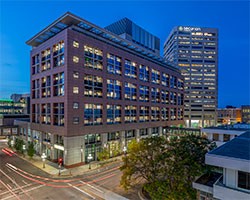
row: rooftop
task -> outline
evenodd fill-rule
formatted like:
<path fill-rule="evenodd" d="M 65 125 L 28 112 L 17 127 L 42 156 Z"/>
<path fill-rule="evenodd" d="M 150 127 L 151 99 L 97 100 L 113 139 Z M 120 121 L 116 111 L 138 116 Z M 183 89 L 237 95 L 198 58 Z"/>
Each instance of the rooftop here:
<path fill-rule="evenodd" d="M 114 33 L 111 32 L 103 28 L 97 26 L 73 14 L 69 12 L 66 12 L 65 14 L 60 17 L 48 26 L 34 36 L 25 43 L 33 47 L 36 47 L 43 43 L 68 27 L 74 26 L 92 35 L 96 35 L 96 37 L 101 37 L 101 38 L 109 41 L 129 50 L 133 51 L 132 52 L 145 58 L 145 57 L 162 66 L 167 67 L 175 71 L 178 71 L 175 67 L 171 66 L 165 59 L 140 46 L 128 40 L 122 38 Z"/>
<path fill-rule="evenodd" d="M 207 154 L 220 156 L 227 157 L 241 159 L 249 161 L 250 159 L 250 131 L 246 131 L 246 132 L 228 142 L 221 146 L 215 149 Z"/>

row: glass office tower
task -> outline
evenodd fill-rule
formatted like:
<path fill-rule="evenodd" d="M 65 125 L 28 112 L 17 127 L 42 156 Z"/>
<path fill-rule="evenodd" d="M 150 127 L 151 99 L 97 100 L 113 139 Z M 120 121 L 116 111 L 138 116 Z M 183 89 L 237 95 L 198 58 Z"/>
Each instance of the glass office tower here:
<path fill-rule="evenodd" d="M 180 69 L 184 78 L 185 93 L 184 102 L 185 106 L 184 113 L 184 119 L 187 127 L 203 127 L 215 125 L 217 120 L 216 110 L 218 102 L 218 30 L 215 28 L 204 28 L 196 27 L 178 26 L 173 28 L 169 36 L 164 44 L 164 58 Z"/>

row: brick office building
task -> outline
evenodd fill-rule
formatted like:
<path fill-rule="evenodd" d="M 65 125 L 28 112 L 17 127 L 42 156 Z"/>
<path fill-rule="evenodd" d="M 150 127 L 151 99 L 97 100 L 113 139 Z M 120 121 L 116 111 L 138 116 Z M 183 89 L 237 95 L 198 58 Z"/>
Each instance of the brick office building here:
<path fill-rule="evenodd" d="M 183 124 L 183 79 L 179 70 L 167 65 L 163 58 L 138 45 L 70 13 L 66 13 L 26 42 L 32 47 L 30 56 L 31 62 L 31 130 L 32 137 L 36 144 L 36 149 L 39 154 L 45 152 L 48 158 L 55 160 L 62 157 L 66 166 L 85 163 L 90 153 L 96 160 L 97 154 L 103 147 L 108 147 L 111 156 L 128 144 L 131 139 L 163 134 L 166 126 Z"/>

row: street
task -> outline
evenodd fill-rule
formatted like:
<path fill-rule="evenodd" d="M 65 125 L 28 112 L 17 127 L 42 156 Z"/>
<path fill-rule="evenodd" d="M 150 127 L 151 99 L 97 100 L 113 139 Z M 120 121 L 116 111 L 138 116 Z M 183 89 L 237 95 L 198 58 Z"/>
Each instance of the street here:
<path fill-rule="evenodd" d="M 108 167 L 104 167 L 84 173 L 83 175 L 72 178 L 52 178 L 50 175 L 14 154 L 9 153 L 5 149 L 7 146 L 5 142 L 0 142 L 0 200 L 14 199 L 23 200 L 33 199 L 37 200 L 44 199 L 48 200 L 51 199 L 97 199 L 95 200 L 104 199 L 129 199 L 122 196 L 126 196 L 130 199 L 138 199 L 137 193 L 133 194 L 125 193 L 119 186 L 120 178 L 122 174 L 119 169 L 121 163 L 117 163 Z M 124 195 L 117 194 L 121 192 Z M 113 192 L 115 189 L 116 193 Z"/>

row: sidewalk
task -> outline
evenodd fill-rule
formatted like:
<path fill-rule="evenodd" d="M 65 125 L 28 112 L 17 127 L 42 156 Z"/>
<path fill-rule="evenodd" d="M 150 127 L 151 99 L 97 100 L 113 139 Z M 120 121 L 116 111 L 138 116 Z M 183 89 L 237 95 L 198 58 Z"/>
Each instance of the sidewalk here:
<path fill-rule="evenodd" d="M 106 161 L 100 162 L 95 161 L 91 162 L 91 169 L 89 169 L 89 164 L 87 164 L 80 166 L 72 168 L 67 168 L 61 167 L 60 173 L 60 177 L 59 174 L 59 168 L 57 163 L 52 162 L 48 160 L 45 161 L 45 168 L 43 168 L 43 163 L 41 157 L 34 155 L 32 159 L 30 159 L 27 155 L 24 157 L 20 155 L 17 155 L 22 159 L 23 159 L 40 169 L 47 173 L 56 178 L 60 178 L 71 177 L 84 174 L 84 172 L 92 171 L 101 167 L 104 165 L 108 165 L 115 162 L 120 161 L 122 160 L 122 156 L 119 156 L 114 158 L 110 158 L 110 159 Z"/>

